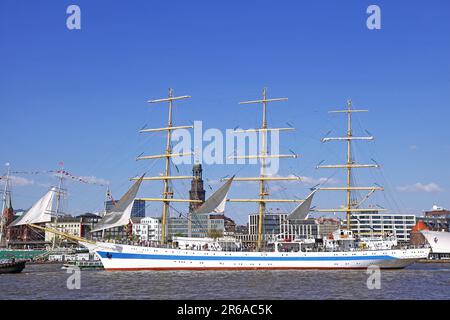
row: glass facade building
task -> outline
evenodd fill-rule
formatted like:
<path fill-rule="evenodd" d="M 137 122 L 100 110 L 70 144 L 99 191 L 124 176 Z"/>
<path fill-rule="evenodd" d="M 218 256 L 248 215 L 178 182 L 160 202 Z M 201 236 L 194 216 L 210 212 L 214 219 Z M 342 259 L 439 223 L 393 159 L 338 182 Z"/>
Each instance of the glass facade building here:
<path fill-rule="evenodd" d="M 410 239 L 410 233 L 416 222 L 416 216 L 414 215 L 395 214 L 375 213 L 365 213 L 357 214 L 353 213 L 351 217 L 350 224 L 351 228 L 355 235 L 364 236 L 374 236 L 388 234 L 392 234 L 396 235 L 398 240 L 404 242 L 408 242 Z"/>
<path fill-rule="evenodd" d="M 146 216 L 146 202 L 143 200 L 135 200 L 133 206 L 131 214 L 131 217 L 140 217 L 142 218 Z M 105 207 L 106 213 L 107 213 L 111 212 L 114 207 L 119 201 L 120 200 L 115 201 L 113 200 L 109 200 L 105 202 Z"/>

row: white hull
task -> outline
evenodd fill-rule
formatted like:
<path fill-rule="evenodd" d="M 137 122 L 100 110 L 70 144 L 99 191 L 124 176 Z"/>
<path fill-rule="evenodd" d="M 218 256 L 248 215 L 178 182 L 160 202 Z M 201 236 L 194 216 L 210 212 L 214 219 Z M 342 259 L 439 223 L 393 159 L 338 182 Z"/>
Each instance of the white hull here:
<path fill-rule="evenodd" d="M 403 268 L 420 259 L 427 258 L 430 249 L 381 250 L 344 252 L 239 252 L 204 251 L 146 247 L 114 244 L 108 243 L 97 243 L 97 245 L 85 244 L 90 250 L 94 250 L 103 263 L 105 270 L 220 270 L 244 270 L 267 269 L 364 269 L 370 266 L 376 266 L 387 269 Z"/>
<path fill-rule="evenodd" d="M 450 232 L 436 231 L 422 230 L 421 233 L 423 234 L 427 241 L 430 245 L 433 253 L 450 253 Z"/>

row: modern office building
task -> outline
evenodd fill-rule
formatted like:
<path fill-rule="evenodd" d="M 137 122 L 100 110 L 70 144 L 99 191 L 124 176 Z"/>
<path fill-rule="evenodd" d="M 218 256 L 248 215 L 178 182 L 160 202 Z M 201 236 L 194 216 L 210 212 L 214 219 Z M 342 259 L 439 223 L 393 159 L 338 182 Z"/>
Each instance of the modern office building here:
<path fill-rule="evenodd" d="M 210 231 L 214 230 L 215 231 L 224 234 L 225 232 L 225 218 L 223 215 L 211 214 L 191 214 L 191 237 L 207 237 Z M 188 219 L 185 217 L 170 217 L 168 220 L 168 232 L 169 236 L 181 236 L 188 237 Z"/>
<path fill-rule="evenodd" d="M 191 237 L 207 237 L 209 228 L 209 214 L 197 214 L 193 213 L 190 215 L 191 223 Z M 188 232 L 186 232 L 186 237 L 188 234 Z"/>
<path fill-rule="evenodd" d="M 143 200 L 137 200 L 137 198 L 134 202 L 131 214 L 131 217 L 142 218 L 144 218 L 146 215 L 146 202 Z"/>
<path fill-rule="evenodd" d="M 146 215 L 146 203 L 144 200 L 140 200 L 136 199 L 134 203 L 132 208 L 131 217 L 145 217 Z M 114 200 L 110 199 L 112 200 L 107 200 L 105 203 L 105 209 L 106 213 L 107 213 L 111 212 L 114 207 L 118 202 L 119 204 L 119 200 Z"/>
<path fill-rule="evenodd" d="M 283 213 L 266 213 L 263 222 L 263 233 L 266 241 L 272 239 L 276 236 L 280 236 L 288 239 L 301 238 L 323 238 L 328 236 L 340 227 L 339 220 L 331 218 L 323 218 L 292 221 L 287 220 L 287 214 Z M 356 236 L 371 236 L 389 234 L 395 234 L 400 242 L 408 242 L 410 238 L 410 234 L 411 230 L 416 223 L 416 215 L 392 214 L 388 214 L 373 212 L 361 214 L 353 214 L 351 220 L 351 228 Z M 257 240 L 259 214 L 249 214 L 248 235 L 240 234 L 237 236 L 245 243 L 250 243 Z"/>
<path fill-rule="evenodd" d="M 219 233 L 223 236 L 225 232 L 225 216 L 222 214 L 210 214 L 208 218 L 208 232 L 214 231 Z"/>
<path fill-rule="evenodd" d="M 188 221 L 186 217 L 185 217 L 179 216 L 181 217 L 170 217 L 168 218 L 167 229 L 167 233 L 169 237 L 170 238 L 176 236 L 182 236 L 187 237 L 188 235 Z"/>
<path fill-rule="evenodd" d="M 299 220 L 291 221 L 287 219 L 288 214 L 284 213 L 265 213 L 263 221 L 263 233 L 265 241 L 267 241 L 275 238 L 275 237 L 287 239 L 304 238 L 319 238 L 327 236 L 339 228 L 339 221 L 336 219 L 326 218 Z M 240 233 L 238 236 L 243 243 L 249 244 L 257 241 L 259 214 L 249 214 L 248 235 Z"/>
<path fill-rule="evenodd" d="M 374 212 L 368 213 L 352 214 L 350 224 L 352 230 L 356 236 L 372 236 L 388 234 L 394 234 L 400 242 L 409 242 L 411 229 L 413 228 L 416 223 L 416 216 L 411 214 L 409 215 L 391 213 L 393 214 Z"/>

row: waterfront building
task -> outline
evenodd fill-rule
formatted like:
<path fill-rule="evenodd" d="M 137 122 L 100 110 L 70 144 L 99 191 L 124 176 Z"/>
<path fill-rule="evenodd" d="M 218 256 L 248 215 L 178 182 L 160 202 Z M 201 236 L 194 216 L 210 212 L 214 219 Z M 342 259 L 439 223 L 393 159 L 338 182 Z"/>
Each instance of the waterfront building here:
<path fill-rule="evenodd" d="M 443 216 L 427 216 L 416 218 L 419 219 L 424 223 L 425 223 L 428 228 L 429 229 L 433 231 L 443 231 L 450 232 L 450 213 L 449 215 Z"/>
<path fill-rule="evenodd" d="M 82 236 L 82 219 L 70 216 L 65 216 L 63 217 L 59 217 L 55 227 L 55 221 L 53 221 L 45 224 L 49 228 L 55 229 L 61 232 L 80 237 Z M 51 232 L 45 231 L 45 242 L 52 242 L 55 236 L 55 234 Z"/>
<path fill-rule="evenodd" d="M 41 248 L 45 243 L 45 231 L 41 230 L 34 229 L 29 226 L 25 225 L 20 225 L 22 226 L 13 227 L 14 231 L 8 241 L 8 247 L 20 249 L 21 248 Z"/>
<path fill-rule="evenodd" d="M 131 217 L 142 218 L 144 218 L 146 215 L 146 202 L 143 200 L 135 199 L 133 205 L 132 211 L 131 213 Z"/>
<path fill-rule="evenodd" d="M 209 233 L 213 230 L 220 233 L 225 234 L 225 216 L 216 214 L 191 214 L 191 237 L 196 238 L 207 237 Z M 168 234 L 172 237 L 177 236 L 188 237 L 189 223 L 188 219 L 185 217 L 170 217 L 168 223 Z"/>
<path fill-rule="evenodd" d="M 430 230 L 435 231 L 445 231 L 450 232 L 450 211 L 442 207 L 434 205 L 430 211 L 425 211 L 425 215 L 420 218 L 427 226 Z"/>
<path fill-rule="evenodd" d="M 223 236 L 225 232 L 225 216 L 222 214 L 210 214 L 208 218 L 208 232 L 212 232 L 213 231 L 219 233 Z"/>
<path fill-rule="evenodd" d="M 0 216 L 1 221 L 0 226 L 3 228 L 0 231 L 1 235 L 0 244 L 6 245 L 11 248 L 38 247 L 42 246 L 45 242 L 45 236 L 43 231 L 34 229 L 26 225 L 17 226 L 13 227 L 9 227 L 10 224 L 24 213 L 24 210 L 14 210 L 12 204 L 11 193 L 7 191 L 4 204 L 4 210 Z"/>
<path fill-rule="evenodd" d="M 340 220 L 333 218 L 319 217 L 321 218 L 316 219 L 315 221 L 318 226 L 319 226 L 318 231 L 318 237 L 321 238 L 325 238 L 334 233 L 332 232 L 334 232 L 339 229 L 340 225 Z"/>
<path fill-rule="evenodd" d="M 193 213 L 191 214 L 190 215 L 190 219 L 191 237 L 207 237 L 208 232 L 209 228 L 209 214 L 199 214 Z M 188 232 L 188 228 L 186 231 L 186 235 L 189 236 Z M 189 225 L 189 220 L 188 223 Z"/>
<path fill-rule="evenodd" d="M 248 228 L 248 224 L 246 225 L 236 225 L 235 228 L 235 234 L 249 234 Z"/>
<path fill-rule="evenodd" d="M 133 224 L 133 235 L 136 235 L 140 241 L 159 241 L 161 236 L 161 222 L 159 218 L 144 217 L 146 218 L 141 218 L 139 222 Z"/>
<path fill-rule="evenodd" d="M 375 211 L 374 212 L 360 213 L 353 213 L 350 218 L 350 226 L 355 236 L 373 236 L 389 234 L 397 235 L 396 236 L 399 242 L 409 242 L 411 229 L 413 228 L 416 223 L 416 215 L 410 214 L 380 213 Z"/>
<path fill-rule="evenodd" d="M 450 216 L 450 210 L 448 210 L 442 207 L 435 205 L 433 205 L 432 209 L 428 211 L 425 211 L 425 216 L 428 217 L 446 217 Z"/>
<path fill-rule="evenodd" d="M 339 228 L 339 220 L 331 218 L 324 218 L 300 220 L 287 220 L 288 213 L 265 213 L 263 221 L 263 227 L 264 241 L 268 241 L 278 236 L 286 239 L 305 238 L 321 238 L 326 237 Z M 258 214 L 249 214 L 248 232 L 248 236 L 239 232 L 238 237 L 244 243 L 249 244 L 257 239 Z"/>
<path fill-rule="evenodd" d="M 281 235 L 288 237 L 292 235 L 291 230 L 289 223 L 286 219 L 287 219 L 288 214 L 282 213 L 266 213 L 263 218 L 263 237 L 264 243 L 276 236 Z M 248 216 L 248 226 L 249 237 L 241 237 L 243 242 L 247 243 L 248 242 L 257 241 L 258 229 L 259 214 L 252 214 Z"/>
<path fill-rule="evenodd" d="M 108 240 L 115 240 L 128 239 L 132 233 L 132 223 L 139 223 L 142 218 L 131 217 L 131 223 L 127 226 L 116 227 L 92 233 L 91 230 L 95 229 L 96 225 L 101 221 L 102 217 L 92 213 L 86 213 L 81 215 L 73 217 L 74 216 L 66 216 L 58 218 L 56 229 L 62 232 L 88 239 L 97 240 L 105 239 Z M 53 241 L 54 234 L 46 231 L 45 234 L 45 241 L 49 242 Z M 55 228 L 55 222 L 53 221 L 46 224 L 49 228 Z"/>
<path fill-rule="evenodd" d="M 15 228 L 8 228 L 8 227 L 14 220 L 14 210 L 12 206 L 11 194 L 9 192 L 5 195 L 4 202 L 4 209 L 0 217 L 1 221 L 0 222 L 0 243 L 2 246 L 4 240 L 8 241 L 13 238 L 15 238 L 15 236 L 17 232 L 18 231 L 13 229 Z"/>
<path fill-rule="evenodd" d="M 76 219 L 80 219 L 81 223 L 81 237 L 88 239 L 100 239 L 102 234 L 102 232 L 100 231 L 92 233 L 91 232 L 102 218 L 101 216 L 96 214 L 90 213 L 86 213 L 75 217 Z"/>
<path fill-rule="evenodd" d="M 167 230 L 169 238 L 173 238 L 175 236 L 180 236 L 187 237 L 188 235 L 188 222 L 186 217 L 180 217 L 168 217 Z"/>
<path fill-rule="evenodd" d="M 230 218 L 223 215 L 224 223 L 224 235 L 227 236 L 233 236 L 236 232 L 236 225 L 235 221 Z"/>

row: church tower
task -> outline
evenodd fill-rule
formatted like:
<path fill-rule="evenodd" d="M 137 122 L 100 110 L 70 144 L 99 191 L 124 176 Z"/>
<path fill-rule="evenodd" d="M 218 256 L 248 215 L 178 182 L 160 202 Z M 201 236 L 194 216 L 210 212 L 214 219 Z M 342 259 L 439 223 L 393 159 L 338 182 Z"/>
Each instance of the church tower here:
<path fill-rule="evenodd" d="M 193 165 L 193 178 L 191 182 L 191 188 L 189 192 L 189 199 L 192 200 L 200 200 L 203 202 L 201 203 L 195 203 L 191 202 L 189 205 L 189 212 L 191 213 L 201 205 L 205 200 L 205 192 L 202 177 L 202 168 L 201 164 L 198 163 Z"/>

